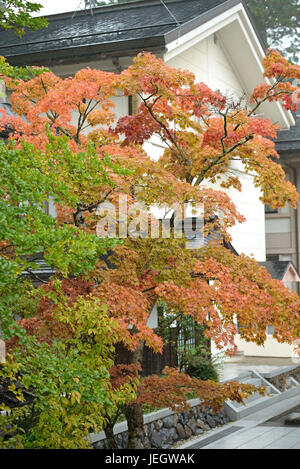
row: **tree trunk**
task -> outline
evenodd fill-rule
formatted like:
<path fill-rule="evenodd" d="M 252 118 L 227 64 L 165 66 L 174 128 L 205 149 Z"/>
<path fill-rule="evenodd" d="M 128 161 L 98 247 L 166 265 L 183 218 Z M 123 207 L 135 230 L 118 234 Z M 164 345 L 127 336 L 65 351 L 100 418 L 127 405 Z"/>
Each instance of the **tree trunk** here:
<path fill-rule="evenodd" d="M 125 412 L 126 417 L 128 425 L 128 444 L 127 449 L 143 449 L 142 443 L 143 427 L 143 410 L 141 404 L 135 403 L 128 406 Z"/>
<path fill-rule="evenodd" d="M 109 449 L 119 449 L 115 439 L 113 430 L 114 426 L 114 424 L 110 424 L 108 423 L 104 428 L 104 430 L 108 446 Z"/>
<path fill-rule="evenodd" d="M 143 409 L 141 405 L 137 403 L 134 403 L 126 407 L 125 414 L 128 426 L 128 449 L 142 449 L 143 422 Z M 144 342 L 141 342 L 138 348 L 133 352 L 132 357 L 132 363 L 142 363 L 143 354 L 144 346 Z"/>

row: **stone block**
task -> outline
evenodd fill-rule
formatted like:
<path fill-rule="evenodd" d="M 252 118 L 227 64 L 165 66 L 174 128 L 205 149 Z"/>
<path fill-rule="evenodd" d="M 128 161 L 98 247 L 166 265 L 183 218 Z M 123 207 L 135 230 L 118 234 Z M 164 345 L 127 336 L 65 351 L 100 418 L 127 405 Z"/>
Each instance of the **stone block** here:
<path fill-rule="evenodd" d="M 186 424 L 184 428 L 186 435 L 186 437 L 189 438 L 192 436 L 193 436 L 193 434 L 191 428 L 187 425 Z"/>
<path fill-rule="evenodd" d="M 163 421 L 160 419 L 156 421 L 155 420 L 154 425 L 155 429 L 159 431 L 163 426 Z"/>
<path fill-rule="evenodd" d="M 212 416 L 208 415 L 207 414 L 206 420 L 210 428 L 215 428 L 217 425 L 214 418 Z"/>
<path fill-rule="evenodd" d="M 151 443 L 157 448 L 161 448 L 165 445 L 170 445 L 172 442 L 169 431 L 166 429 L 162 428 L 160 431 L 154 430 L 151 436 Z"/>
<path fill-rule="evenodd" d="M 176 429 L 178 434 L 180 438 L 180 439 L 184 439 L 186 438 L 186 434 L 183 426 L 181 423 L 179 423 L 176 425 Z"/>
<path fill-rule="evenodd" d="M 169 429 L 173 427 L 174 427 L 174 419 L 172 415 L 170 416 L 169 416 L 163 419 L 163 425 L 164 427 Z"/>
<path fill-rule="evenodd" d="M 187 426 L 191 429 L 193 434 L 195 434 L 195 433 L 197 426 L 196 420 L 193 418 L 191 418 L 187 424 Z"/>
<path fill-rule="evenodd" d="M 290 425 L 292 424 L 296 425 L 300 425 L 300 413 L 294 412 L 289 414 L 288 414 L 285 419 L 285 423 Z"/>
<path fill-rule="evenodd" d="M 195 431 L 195 435 L 198 436 L 204 433 L 204 430 L 198 427 L 197 427 Z"/>
<path fill-rule="evenodd" d="M 203 420 L 199 419 L 197 419 L 196 424 L 197 422 L 197 426 L 201 428 L 202 430 L 206 430 L 207 428 L 207 427 Z"/>

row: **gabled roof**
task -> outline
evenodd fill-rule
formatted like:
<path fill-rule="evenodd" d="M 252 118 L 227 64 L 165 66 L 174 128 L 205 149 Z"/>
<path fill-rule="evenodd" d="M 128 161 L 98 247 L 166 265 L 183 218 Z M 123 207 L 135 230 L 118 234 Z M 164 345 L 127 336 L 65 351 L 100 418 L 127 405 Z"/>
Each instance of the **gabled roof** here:
<path fill-rule="evenodd" d="M 157 0 L 142 0 L 131 3 L 115 5 L 95 9 L 92 16 L 89 10 L 77 13 L 74 18 L 72 12 L 49 16 L 48 19 L 49 23 L 48 27 L 38 31 L 27 31 L 21 39 L 10 31 L 0 32 L 0 54 L 6 57 L 11 64 L 46 64 L 57 63 L 61 60 L 72 62 L 78 57 L 90 57 L 101 54 L 119 56 L 128 52 L 133 53 L 142 50 L 164 50 L 167 44 L 227 10 L 235 5 L 241 4 L 243 0 L 165 0 L 166 8 L 163 3 Z"/>
<path fill-rule="evenodd" d="M 70 12 L 48 17 L 49 23 L 48 27 L 38 31 L 27 31 L 21 39 L 9 31 L 0 32 L 0 55 L 5 56 L 12 65 L 43 65 L 59 68 L 58 74 L 73 74 L 74 70 L 69 71 L 67 67 L 93 63 L 93 67 L 105 67 L 103 62 L 107 61 L 113 70 L 129 66 L 128 59 L 142 51 L 150 51 L 162 57 L 166 62 L 207 37 L 216 34 L 227 52 L 232 68 L 239 78 L 245 92 L 249 94 L 263 79 L 262 59 L 266 48 L 259 35 L 243 0 L 157 0 L 140 0 L 128 3 L 97 8 L 92 16 L 88 10 L 74 14 Z M 282 128 L 287 129 L 295 123 L 292 115 L 283 109 L 279 103 L 265 103 L 261 111 L 274 122 L 278 122 Z"/>
<path fill-rule="evenodd" d="M 268 260 L 270 261 L 260 262 L 261 265 L 266 268 L 269 273 L 273 278 L 287 282 L 295 281 L 293 282 L 299 282 L 300 280 L 298 273 L 295 267 L 291 261 L 274 261 Z"/>
<path fill-rule="evenodd" d="M 300 113 L 300 106 L 299 104 L 297 111 L 294 115 L 295 122 L 295 126 L 291 127 L 290 130 L 280 131 L 279 130 L 276 142 L 276 150 L 280 153 L 291 153 L 300 152 L 300 117 L 296 118 Z"/>

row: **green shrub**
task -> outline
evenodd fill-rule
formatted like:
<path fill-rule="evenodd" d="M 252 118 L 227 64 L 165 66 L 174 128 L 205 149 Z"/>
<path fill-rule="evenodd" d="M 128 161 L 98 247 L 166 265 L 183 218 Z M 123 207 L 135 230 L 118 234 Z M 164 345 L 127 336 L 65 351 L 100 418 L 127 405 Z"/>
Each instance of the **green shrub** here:
<path fill-rule="evenodd" d="M 216 357 L 212 357 L 209 351 L 202 347 L 198 347 L 185 353 L 182 358 L 182 362 L 183 368 L 185 373 L 192 377 L 197 378 L 202 380 L 206 380 L 219 381 L 219 374 L 218 370 L 219 366 L 219 361 Z"/>

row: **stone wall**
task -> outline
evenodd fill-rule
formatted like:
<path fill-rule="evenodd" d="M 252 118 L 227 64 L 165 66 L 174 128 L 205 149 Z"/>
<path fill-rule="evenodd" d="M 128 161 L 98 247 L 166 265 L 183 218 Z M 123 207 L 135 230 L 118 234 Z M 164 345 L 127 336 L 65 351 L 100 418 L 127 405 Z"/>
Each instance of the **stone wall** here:
<path fill-rule="evenodd" d="M 272 384 L 281 392 L 282 392 L 289 388 L 289 378 L 294 378 L 299 384 L 300 382 L 300 366 L 294 366 L 290 367 L 286 367 L 286 369 L 281 369 L 280 372 L 276 371 L 269 373 L 263 373 L 264 378 Z"/>
<path fill-rule="evenodd" d="M 147 449 L 165 449 L 172 448 L 177 442 L 191 438 L 193 436 L 198 436 L 209 430 L 228 423 L 230 420 L 223 408 L 219 413 L 214 413 L 211 408 L 207 407 L 203 408 L 197 399 L 196 405 L 192 405 L 190 410 L 177 414 L 165 409 L 145 416 L 144 419 L 143 447 Z M 124 423 L 120 428 L 116 428 L 116 441 L 120 449 L 125 449 L 127 446 L 127 435 L 126 426 Z M 95 449 L 108 449 L 103 431 L 98 440 L 95 435 L 93 439 L 93 445 Z"/>

